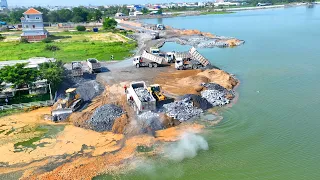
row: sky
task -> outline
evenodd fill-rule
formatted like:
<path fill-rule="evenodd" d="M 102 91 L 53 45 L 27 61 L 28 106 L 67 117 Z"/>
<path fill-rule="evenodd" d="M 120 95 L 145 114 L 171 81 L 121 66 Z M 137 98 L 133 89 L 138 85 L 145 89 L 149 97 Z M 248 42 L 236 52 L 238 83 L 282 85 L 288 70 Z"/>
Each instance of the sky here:
<path fill-rule="evenodd" d="M 103 5 L 122 4 L 140 4 L 155 3 L 159 3 L 180 2 L 195 2 L 198 0 L 7 0 L 9 6 L 44 6 L 49 5 L 68 6 L 89 5 L 89 4 L 94 5 Z"/>

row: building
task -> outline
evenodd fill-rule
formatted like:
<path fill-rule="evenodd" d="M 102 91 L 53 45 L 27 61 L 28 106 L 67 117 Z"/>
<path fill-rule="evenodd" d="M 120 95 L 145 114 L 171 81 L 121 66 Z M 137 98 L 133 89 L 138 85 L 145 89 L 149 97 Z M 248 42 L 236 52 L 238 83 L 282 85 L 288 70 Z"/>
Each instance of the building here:
<path fill-rule="evenodd" d="M 21 38 L 25 38 L 29 40 L 30 41 L 40 41 L 48 37 L 48 33 L 44 28 L 43 20 L 42 17 L 42 13 L 37 10 L 33 8 L 31 8 L 22 14 L 25 16 L 21 18 L 21 20 L 23 31 Z"/>
<path fill-rule="evenodd" d="M 120 17 L 127 16 L 125 14 L 121 13 L 117 13 L 116 12 L 115 17 Z"/>
<path fill-rule="evenodd" d="M 8 7 L 7 0 L 0 0 L 0 8 L 3 9 L 8 9 Z"/>
<path fill-rule="evenodd" d="M 139 11 L 134 11 L 136 12 L 129 12 L 129 16 L 139 16 L 143 15 L 143 13 Z"/>

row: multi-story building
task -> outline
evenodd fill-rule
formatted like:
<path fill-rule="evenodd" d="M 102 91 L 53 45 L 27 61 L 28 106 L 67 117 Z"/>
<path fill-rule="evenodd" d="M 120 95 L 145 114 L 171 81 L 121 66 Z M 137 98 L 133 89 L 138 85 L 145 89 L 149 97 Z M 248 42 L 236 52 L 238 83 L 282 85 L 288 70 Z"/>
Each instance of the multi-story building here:
<path fill-rule="evenodd" d="M 3 9 L 8 9 L 8 7 L 7 0 L 0 0 L 0 8 Z"/>
<path fill-rule="evenodd" d="M 30 41 L 40 41 L 48 37 L 48 33 L 44 28 L 42 13 L 37 10 L 33 8 L 31 8 L 22 14 L 25 16 L 21 18 L 22 27 L 23 29 L 23 33 L 21 34 L 21 38 L 25 38 L 29 40 Z"/>

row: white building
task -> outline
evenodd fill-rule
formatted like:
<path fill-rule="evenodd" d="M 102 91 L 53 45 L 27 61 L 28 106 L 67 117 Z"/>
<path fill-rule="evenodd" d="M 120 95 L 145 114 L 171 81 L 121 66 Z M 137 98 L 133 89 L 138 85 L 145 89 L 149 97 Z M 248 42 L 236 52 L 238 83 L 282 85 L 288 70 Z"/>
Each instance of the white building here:
<path fill-rule="evenodd" d="M 21 35 L 22 38 L 25 38 L 29 40 L 30 41 L 40 41 L 48 37 L 48 33 L 44 28 L 43 20 L 42 17 L 42 13 L 37 10 L 33 8 L 31 8 L 22 14 L 25 16 L 21 18 L 22 28 L 23 28 L 23 32 Z"/>
<path fill-rule="evenodd" d="M 143 13 L 139 11 L 134 11 L 136 12 L 129 12 L 129 16 L 139 16 L 143 15 Z"/>

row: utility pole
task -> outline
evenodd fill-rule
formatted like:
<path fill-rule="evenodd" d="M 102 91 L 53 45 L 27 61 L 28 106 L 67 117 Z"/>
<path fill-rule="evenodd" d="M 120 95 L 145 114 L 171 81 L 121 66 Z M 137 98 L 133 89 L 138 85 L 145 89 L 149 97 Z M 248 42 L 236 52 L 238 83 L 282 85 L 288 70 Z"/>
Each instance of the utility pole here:
<path fill-rule="evenodd" d="M 51 90 L 51 86 L 49 82 L 49 88 L 50 98 L 51 102 L 53 99 Z"/>

